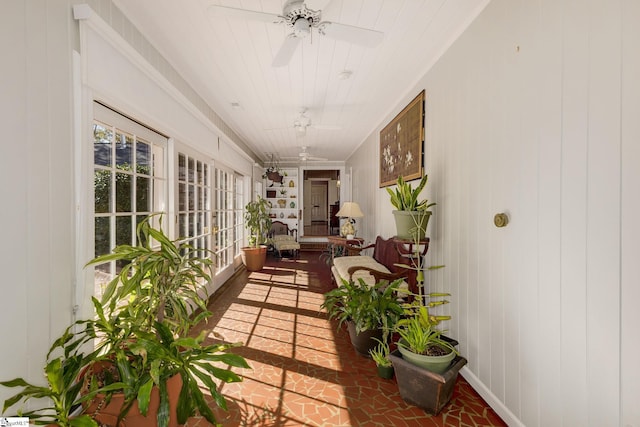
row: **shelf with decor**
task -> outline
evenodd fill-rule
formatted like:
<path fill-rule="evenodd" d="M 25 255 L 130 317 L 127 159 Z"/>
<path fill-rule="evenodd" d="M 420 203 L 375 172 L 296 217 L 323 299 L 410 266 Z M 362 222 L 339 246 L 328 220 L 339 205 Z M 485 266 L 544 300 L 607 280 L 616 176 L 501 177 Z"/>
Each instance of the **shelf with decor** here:
<path fill-rule="evenodd" d="M 298 170 L 295 168 L 279 168 L 279 177 L 271 176 L 275 180 L 271 180 L 269 176 L 265 177 L 264 196 L 270 203 L 270 216 L 273 221 L 279 221 L 288 225 L 289 229 L 298 229 L 299 223 L 298 219 L 300 211 L 298 196 L 298 188 L 299 184 L 298 177 Z"/>

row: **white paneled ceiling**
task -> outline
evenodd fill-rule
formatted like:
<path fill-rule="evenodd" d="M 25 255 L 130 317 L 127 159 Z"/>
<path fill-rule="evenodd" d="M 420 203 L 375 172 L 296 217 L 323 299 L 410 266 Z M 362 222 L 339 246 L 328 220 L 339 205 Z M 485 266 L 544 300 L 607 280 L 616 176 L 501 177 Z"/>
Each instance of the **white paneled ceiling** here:
<path fill-rule="evenodd" d="M 231 17 L 218 13 L 212 5 L 244 9 L 279 15 L 283 13 L 284 0 L 115 0 L 116 4 L 183 77 L 263 161 L 272 153 L 283 159 L 297 157 L 304 145 L 312 156 L 336 160 L 345 160 L 402 100 L 412 96 L 407 92 L 490 1 L 488 0 L 306 0 L 306 8 L 321 11 L 321 20 L 374 30 L 384 33 L 383 41 L 375 47 L 366 47 L 321 35 L 313 27 L 310 36 L 301 40 L 288 65 L 274 68 L 271 63 L 291 29 L 285 25 Z M 302 134 L 293 127 L 304 107 L 311 126 Z M 351 73 L 348 79 L 340 79 L 343 70 Z"/>

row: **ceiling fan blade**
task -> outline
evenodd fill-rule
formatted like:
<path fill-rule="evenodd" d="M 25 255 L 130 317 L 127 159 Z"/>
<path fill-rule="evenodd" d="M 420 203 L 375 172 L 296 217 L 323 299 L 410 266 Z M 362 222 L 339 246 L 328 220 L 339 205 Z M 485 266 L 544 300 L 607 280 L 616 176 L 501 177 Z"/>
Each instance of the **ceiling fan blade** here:
<path fill-rule="evenodd" d="M 208 10 L 214 15 L 222 16 L 233 19 L 251 20 L 269 23 L 277 23 L 282 21 L 282 19 L 279 15 L 260 12 L 251 10 L 234 8 L 215 5 L 211 5 Z"/>
<path fill-rule="evenodd" d="M 384 37 L 384 33 L 374 30 L 326 21 L 320 23 L 318 29 L 320 33 L 333 39 L 352 43 L 367 47 L 375 47 L 383 41 Z"/>
<path fill-rule="evenodd" d="M 285 39 L 281 47 L 275 56 L 272 65 L 274 67 L 281 67 L 287 65 L 291 59 L 301 39 L 290 33 Z"/>
<path fill-rule="evenodd" d="M 333 125 L 321 125 L 311 124 L 310 126 L 315 129 L 320 130 L 341 130 L 342 128 L 341 126 Z"/>

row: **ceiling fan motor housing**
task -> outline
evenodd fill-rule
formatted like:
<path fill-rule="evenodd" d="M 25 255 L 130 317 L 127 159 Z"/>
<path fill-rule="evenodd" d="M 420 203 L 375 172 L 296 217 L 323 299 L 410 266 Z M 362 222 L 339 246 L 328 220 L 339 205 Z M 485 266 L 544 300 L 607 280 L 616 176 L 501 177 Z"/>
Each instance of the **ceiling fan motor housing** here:
<path fill-rule="evenodd" d="M 284 5 L 283 13 L 284 23 L 293 29 L 296 37 L 303 37 L 309 34 L 310 30 L 310 27 L 316 27 L 319 25 L 321 17 L 321 11 L 315 11 L 307 8 L 303 0 L 291 0 Z"/>

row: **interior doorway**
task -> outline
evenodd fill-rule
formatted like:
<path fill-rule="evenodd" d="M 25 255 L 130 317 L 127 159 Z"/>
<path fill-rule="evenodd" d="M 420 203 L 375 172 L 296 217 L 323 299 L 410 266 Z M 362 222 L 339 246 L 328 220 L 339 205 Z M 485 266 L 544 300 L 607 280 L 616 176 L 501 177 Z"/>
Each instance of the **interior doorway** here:
<path fill-rule="evenodd" d="M 303 215 L 302 222 L 304 230 L 303 236 L 327 236 L 338 232 L 339 226 L 338 219 L 335 214 L 339 208 L 340 198 L 340 170 L 321 169 L 323 170 L 305 170 L 303 174 Z"/>

